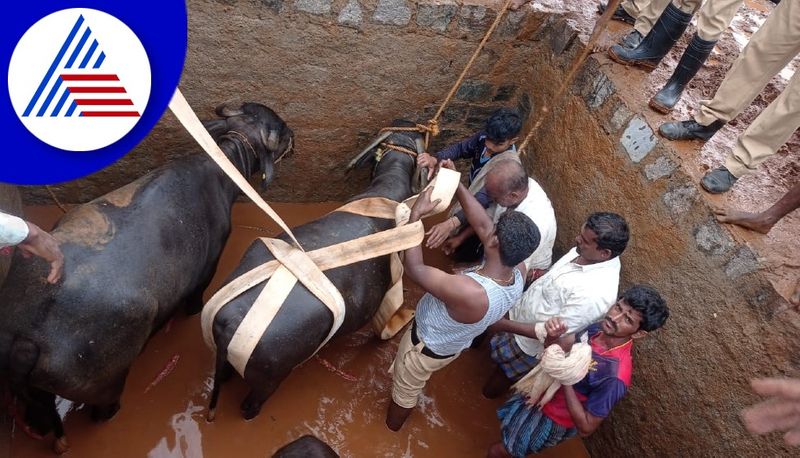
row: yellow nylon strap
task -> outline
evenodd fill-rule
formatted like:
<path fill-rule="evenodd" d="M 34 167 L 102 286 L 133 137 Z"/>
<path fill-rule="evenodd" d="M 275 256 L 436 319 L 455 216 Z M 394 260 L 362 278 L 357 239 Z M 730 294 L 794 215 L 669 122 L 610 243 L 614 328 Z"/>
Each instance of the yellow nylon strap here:
<path fill-rule="evenodd" d="M 412 313 L 396 314 L 403 302 L 402 289 L 402 264 L 397 253 L 420 244 L 424 237 L 424 228 L 420 220 L 406 225 L 410 211 L 408 205 L 413 205 L 417 195 L 399 204 L 387 199 L 373 198 L 366 202 L 357 201 L 343 206 L 339 210 L 359 214 L 360 210 L 370 216 L 388 218 L 393 206 L 398 227 L 307 253 L 300 251 L 277 239 L 261 239 L 277 259 L 249 271 L 219 290 L 204 307 L 201 319 L 204 338 L 211 348 L 216 348 L 213 339 L 213 323 L 216 313 L 230 300 L 273 275 L 237 329 L 228 348 L 228 359 L 242 376 L 248 361 L 260 339 L 298 279 L 330 309 L 334 318 L 334 324 L 317 351 L 337 332 L 344 319 L 345 307 L 340 294 L 322 271 L 389 254 L 392 279 L 392 285 L 385 295 L 373 324 L 384 339 L 390 338 L 410 320 Z M 429 186 L 433 186 L 432 200 L 441 199 L 431 214 L 440 212 L 447 208 L 458 185 L 461 176 L 456 172 L 442 168 L 439 175 Z"/>
<path fill-rule="evenodd" d="M 228 360 L 240 375 L 244 376 L 246 365 L 256 346 L 275 316 L 297 281 L 296 277 L 284 266 L 279 266 L 246 315 L 237 329 L 228 346 Z"/>
<path fill-rule="evenodd" d="M 420 244 L 424 237 L 423 226 L 421 220 L 411 224 L 407 225 L 305 253 L 322 271 L 405 250 Z M 205 342 L 212 349 L 217 348 L 213 339 L 213 320 L 220 309 L 229 302 L 243 293 L 270 278 L 280 264 L 277 260 L 272 260 L 253 269 L 236 278 L 216 292 L 203 308 L 201 316 L 201 325 Z"/>
<path fill-rule="evenodd" d="M 280 217 L 261 197 L 224 154 L 200 121 L 177 87 L 169 104 L 169 108 L 189 133 L 211 158 L 256 205 L 278 224 L 290 237 L 299 249 L 303 249 L 288 226 Z"/>

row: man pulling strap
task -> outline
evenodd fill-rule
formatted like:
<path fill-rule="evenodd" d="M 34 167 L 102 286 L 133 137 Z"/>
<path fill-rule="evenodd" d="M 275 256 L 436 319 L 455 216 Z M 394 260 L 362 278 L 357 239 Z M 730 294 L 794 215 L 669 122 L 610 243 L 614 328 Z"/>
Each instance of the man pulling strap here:
<path fill-rule="evenodd" d="M 508 211 L 501 215 L 496 225 L 475 198 L 463 184 L 459 184 L 456 196 L 463 208 L 470 225 L 474 228 L 484 247 L 485 261 L 476 271 L 454 276 L 424 263 L 421 245 L 406 250 L 404 263 L 407 275 L 428 292 L 418 301 L 416 318 L 401 340 L 396 357 L 390 369 L 393 375 L 392 399 L 387 413 L 386 424 L 393 431 L 399 430 L 417 403 L 419 395 L 432 373 L 448 365 L 479 335 L 490 325 L 501 318 L 521 296 L 525 274 L 524 260 L 538 247 L 540 237 L 538 229 L 529 217 L 517 211 Z M 411 210 L 409 224 L 416 222 L 439 202 L 430 202 L 430 191 L 425 191 L 416 201 Z M 443 166 L 452 167 L 452 161 L 444 161 Z"/>

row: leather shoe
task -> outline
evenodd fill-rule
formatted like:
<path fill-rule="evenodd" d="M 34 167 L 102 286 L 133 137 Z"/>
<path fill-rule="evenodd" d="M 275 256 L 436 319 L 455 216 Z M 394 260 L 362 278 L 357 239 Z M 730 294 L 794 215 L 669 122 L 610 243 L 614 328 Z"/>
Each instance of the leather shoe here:
<path fill-rule="evenodd" d="M 636 19 L 626 12 L 620 4 L 615 11 L 611 19 L 623 22 L 632 25 L 635 23 Z M 608 5 L 605 3 L 600 3 L 597 7 L 598 12 L 602 15 L 606 9 Z"/>
<path fill-rule="evenodd" d="M 710 193 L 717 194 L 723 193 L 729 190 L 734 184 L 738 178 L 734 176 L 724 167 L 720 167 L 705 174 L 701 181 L 701 184 L 704 189 Z"/>
<path fill-rule="evenodd" d="M 629 49 L 636 49 L 644 38 L 641 33 L 634 29 L 619 40 L 618 43 L 622 46 Z"/>
<path fill-rule="evenodd" d="M 701 140 L 705 141 L 711 138 L 726 122 L 718 120 L 707 126 L 700 125 L 694 119 L 690 120 L 675 122 L 669 122 L 662 124 L 659 128 L 659 133 L 664 137 L 671 140 Z"/>

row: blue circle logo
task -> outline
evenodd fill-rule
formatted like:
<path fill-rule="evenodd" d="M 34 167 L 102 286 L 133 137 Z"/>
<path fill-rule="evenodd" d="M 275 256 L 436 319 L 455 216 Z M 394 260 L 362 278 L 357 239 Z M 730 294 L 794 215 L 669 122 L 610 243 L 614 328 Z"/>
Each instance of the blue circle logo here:
<path fill-rule="evenodd" d="M 12 145 L 0 151 L 0 180 L 16 184 L 50 184 L 78 178 L 102 169 L 127 153 L 146 136 L 164 112 L 180 79 L 186 50 L 186 9 L 183 1 L 161 1 L 157 3 L 150 0 L 127 6 L 117 2 L 46 11 L 34 4 L 14 26 L 4 30 L 2 56 L 8 78 L 7 97 L 0 111 Z"/>

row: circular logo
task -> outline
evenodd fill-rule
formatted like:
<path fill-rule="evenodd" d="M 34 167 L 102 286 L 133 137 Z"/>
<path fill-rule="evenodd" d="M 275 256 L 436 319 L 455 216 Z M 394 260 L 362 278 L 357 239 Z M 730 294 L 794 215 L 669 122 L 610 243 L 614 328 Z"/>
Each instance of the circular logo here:
<path fill-rule="evenodd" d="M 8 89 L 15 112 L 25 127 L 40 140 L 54 147 L 70 151 L 91 151 L 111 145 L 127 134 L 139 122 L 149 100 L 151 81 L 150 66 L 146 51 L 135 33 L 120 20 L 102 11 L 84 8 L 74 8 L 55 12 L 41 19 L 28 29 L 16 45 L 10 61 L 8 73 Z"/>
<path fill-rule="evenodd" d="M 0 74 L 7 75 L 7 90 L 0 90 L 0 121 L 7 141 L 0 150 L 0 182 L 27 185 L 53 184 L 79 178 L 98 171 L 124 156 L 146 137 L 164 113 L 180 79 L 186 54 L 187 21 L 185 0 L 138 0 L 134 2 L 99 0 L 54 0 L 45 2 L 33 1 L 17 3 L 13 21 L 6 21 L 0 31 Z"/>

